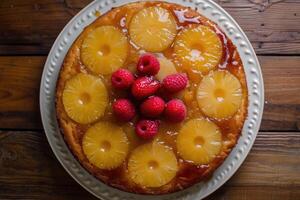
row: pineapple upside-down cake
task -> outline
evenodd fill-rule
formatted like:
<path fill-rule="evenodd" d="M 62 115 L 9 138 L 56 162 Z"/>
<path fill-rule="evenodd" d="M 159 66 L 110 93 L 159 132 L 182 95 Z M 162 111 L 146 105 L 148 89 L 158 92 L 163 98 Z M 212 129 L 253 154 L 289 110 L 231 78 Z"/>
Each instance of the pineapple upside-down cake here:
<path fill-rule="evenodd" d="M 175 4 L 160 2 L 137 2 L 118 7 L 99 17 L 90 25 L 86 27 L 70 48 L 62 66 L 57 84 L 56 99 L 56 113 L 62 133 L 70 149 L 82 165 L 93 175 L 106 184 L 125 191 L 144 194 L 164 194 L 181 190 L 201 181 L 207 180 L 226 158 L 238 140 L 247 114 L 248 94 L 243 64 L 236 48 L 228 37 L 221 31 L 217 25 L 192 9 Z"/>

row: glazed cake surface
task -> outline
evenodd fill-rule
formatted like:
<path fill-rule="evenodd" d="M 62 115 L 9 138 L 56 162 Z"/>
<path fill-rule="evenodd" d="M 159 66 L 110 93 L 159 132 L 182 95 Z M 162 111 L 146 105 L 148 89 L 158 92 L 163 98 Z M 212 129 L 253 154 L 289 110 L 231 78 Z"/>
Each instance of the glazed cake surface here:
<path fill-rule="evenodd" d="M 115 8 L 96 19 L 93 23 L 86 27 L 70 48 L 64 60 L 57 83 L 56 96 L 56 113 L 63 136 L 71 151 L 86 170 L 106 184 L 124 191 L 143 194 L 165 194 L 181 190 L 199 182 L 207 180 L 212 174 L 223 162 L 236 144 L 247 116 L 248 98 L 246 79 L 241 58 L 235 46 L 216 24 L 192 9 L 175 4 L 162 2 L 137 2 Z M 123 60 L 119 66 L 136 73 L 135 69 L 139 56 L 147 52 L 155 54 L 157 58 L 167 60 L 173 63 L 177 72 L 187 73 L 189 84 L 185 90 L 172 96 L 180 99 L 185 103 L 187 110 L 187 117 L 183 122 L 175 124 L 170 123 L 162 119 L 158 134 L 153 140 L 144 140 L 135 135 L 134 126 L 136 118 L 130 122 L 123 123 L 116 119 L 112 111 L 112 104 L 117 98 L 126 97 L 126 91 L 117 91 L 111 87 L 111 71 L 102 68 L 109 65 L 109 59 L 101 69 L 94 70 L 84 64 L 89 61 L 83 61 L 83 43 L 90 34 L 98 28 L 105 26 L 111 26 L 118 30 L 126 39 L 123 45 L 127 52 L 123 54 L 123 49 L 119 50 Z M 133 180 L 128 171 L 128 162 L 133 151 L 141 146 L 154 143 L 165 146 L 176 156 L 177 166 L 175 176 L 165 184 L 157 187 L 150 187 L 142 185 Z M 102 115 L 92 120 L 84 121 L 84 115 L 79 119 L 80 123 L 69 115 L 64 102 L 64 91 L 68 81 L 79 73 L 91 75 L 102 80 L 103 86 L 99 85 L 105 89 L 108 94 L 104 97 L 98 97 L 106 100 Z M 87 131 L 99 122 L 118 127 L 125 133 L 127 144 L 124 161 L 116 167 L 109 169 L 104 169 L 92 163 L 88 158 L 83 148 L 83 139 Z M 218 129 L 221 135 L 220 149 L 214 158 L 203 164 L 189 160 L 185 154 L 178 152 L 178 143 L 179 133 L 190 120 L 205 120 L 213 123 Z M 197 70 L 183 59 L 176 52 L 176 43 L 187 29 L 200 27 L 204 26 L 211 30 L 218 36 L 221 47 L 221 56 L 211 68 Z M 176 24 L 176 34 L 167 48 L 152 46 L 142 47 L 143 45 L 136 44 L 137 39 L 133 39 L 131 28 L 133 19 L 142 9 L 155 7 L 166 9 Z M 227 72 L 234 76 L 239 82 L 241 87 L 240 94 L 239 109 L 228 117 L 222 114 L 210 112 L 204 109 L 205 100 L 199 101 L 199 88 L 205 77 L 209 80 L 215 72 Z M 206 48 L 196 46 L 200 49 Z"/>

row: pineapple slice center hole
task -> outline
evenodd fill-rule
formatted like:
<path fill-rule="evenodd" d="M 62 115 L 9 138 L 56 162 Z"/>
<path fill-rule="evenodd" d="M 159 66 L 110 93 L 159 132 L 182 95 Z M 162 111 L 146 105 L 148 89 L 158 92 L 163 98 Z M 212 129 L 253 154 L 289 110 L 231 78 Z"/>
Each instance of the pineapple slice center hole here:
<path fill-rule="evenodd" d="M 218 88 L 214 91 L 214 95 L 218 102 L 223 102 L 225 97 L 225 91 L 223 89 L 219 88 Z"/>
<path fill-rule="evenodd" d="M 105 141 L 102 141 L 100 145 L 100 149 L 102 152 L 106 152 L 110 150 L 111 148 L 111 143 L 109 141 L 103 140 Z"/>
<path fill-rule="evenodd" d="M 158 168 L 159 166 L 158 162 L 154 160 L 150 160 L 148 163 L 148 167 L 150 170 L 154 170 Z"/>
<path fill-rule="evenodd" d="M 105 44 L 103 45 L 99 48 L 98 54 L 101 56 L 104 56 L 109 54 L 111 50 L 110 47 L 111 46 L 109 46 Z"/>
<path fill-rule="evenodd" d="M 201 52 L 203 52 L 203 46 L 199 43 L 194 43 L 191 45 L 191 49 L 194 50 Z"/>
<path fill-rule="evenodd" d="M 204 137 L 198 136 L 196 138 L 195 136 L 194 143 L 196 147 L 197 148 L 201 148 L 202 146 L 205 142 L 206 141 L 202 138 Z"/>
<path fill-rule="evenodd" d="M 202 55 L 204 51 L 204 50 L 203 46 L 199 43 L 193 43 L 190 47 L 191 51 L 190 49 L 190 58 L 192 61 L 196 61 L 198 60 L 202 61 L 204 59 Z"/>
<path fill-rule="evenodd" d="M 91 98 L 90 94 L 89 94 L 85 92 L 84 92 L 80 94 L 78 101 L 80 105 L 84 105 L 90 102 Z"/>

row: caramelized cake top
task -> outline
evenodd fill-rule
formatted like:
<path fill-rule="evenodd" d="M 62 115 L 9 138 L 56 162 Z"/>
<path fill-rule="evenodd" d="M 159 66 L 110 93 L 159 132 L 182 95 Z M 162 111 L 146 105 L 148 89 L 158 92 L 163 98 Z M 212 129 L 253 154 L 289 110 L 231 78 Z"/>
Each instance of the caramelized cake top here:
<path fill-rule="evenodd" d="M 59 77 L 56 94 L 56 110 L 59 123 L 65 139 L 72 152 L 86 169 L 97 178 L 113 187 L 129 192 L 147 194 L 164 194 L 181 190 L 210 177 L 217 167 L 221 165 L 237 142 L 247 114 L 247 88 L 243 64 L 236 48 L 231 41 L 220 29 L 217 25 L 192 9 L 175 4 L 162 2 L 139 2 L 125 5 L 114 9 L 99 17 L 90 25 L 86 27 L 71 47 L 65 58 Z M 122 122 L 115 117 L 112 111 L 112 104 L 116 99 L 128 97 L 128 91 L 120 91 L 113 88 L 111 84 L 111 74 L 119 68 L 125 68 L 136 74 L 136 67 L 139 57 L 146 52 L 151 52 L 157 57 L 160 63 L 160 71 L 155 77 L 161 82 L 167 75 L 177 73 L 186 73 L 189 81 L 188 87 L 178 93 L 164 96 L 166 101 L 171 98 L 177 98 L 183 101 L 187 109 L 187 115 L 184 121 L 179 123 L 170 123 L 162 117 L 160 121 L 159 133 L 152 139 L 146 140 L 139 137 L 135 134 L 134 126 L 138 117 L 126 123 Z M 137 105 L 138 101 L 133 100 Z"/>

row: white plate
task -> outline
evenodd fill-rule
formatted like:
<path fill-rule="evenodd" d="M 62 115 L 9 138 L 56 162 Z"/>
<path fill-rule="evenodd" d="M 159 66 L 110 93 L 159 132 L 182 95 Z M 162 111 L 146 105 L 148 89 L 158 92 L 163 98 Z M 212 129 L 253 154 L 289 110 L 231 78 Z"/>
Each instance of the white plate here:
<path fill-rule="evenodd" d="M 259 129 L 263 112 L 264 100 L 264 91 L 262 75 L 259 63 L 254 51 L 249 41 L 244 33 L 230 15 L 214 2 L 209 0 L 169 0 L 167 1 L 198 9 L 200 13 L 218 24 L 220 28 L 224 31 L 237 47 L 243 62 L 245 70 L 249 94 L 249 105 L 248 116 L 243 128 L 241 137 L 239 138 L 238 143 L 222 165 L 216 171 L 209 181 L 197 184 L 185 190 L 166 195 L 153 196 L 145 195 L 139 195 L 125 192 L 110 187 L 98 180 L 87 172 L 78 162 L 69 150 L 60 132 L 57 122 L 55 111 L 55 92 L 58 75 L 65 56 L 69 48 L 83 29 L 97 18 L 94 14 L 97 10 L 102 14 L 107 12 L 112 8 L 138 0 L 96 0 L 87 6 L 72 19 L 58 36 L 49 54 L 45 64 L 40 87 L 40 108 L 43 125 L 49 142 L 57 158 L 68 173 L 81 185 L 87 190 L 98 198 L 105 200 L 152 200 L 156 199 L 163 200 L 173 200 L 177 199 L 182 200 L 198 200 L 207 196 L 216 190 L 228 180 L 236 171 L 245 159 L 253 144 Z"/>

